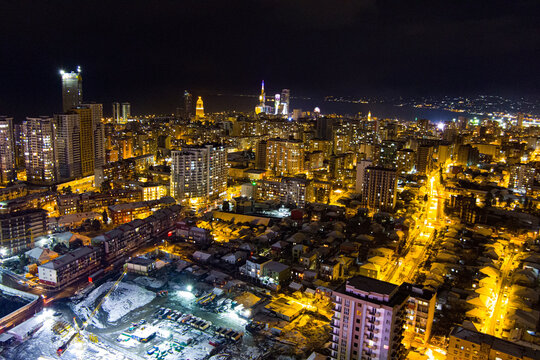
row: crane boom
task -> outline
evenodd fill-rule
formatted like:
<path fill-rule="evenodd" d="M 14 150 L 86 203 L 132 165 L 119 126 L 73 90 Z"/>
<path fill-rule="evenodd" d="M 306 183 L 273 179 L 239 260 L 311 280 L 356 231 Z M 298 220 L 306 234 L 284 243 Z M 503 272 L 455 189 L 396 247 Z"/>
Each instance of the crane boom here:
<path fill-rule="evenodd" d="M 82 330 L 86 329 L 85 328 L 97 313 L 104 302 L 109 295 L 116 289 L 119 284 L 123 279 L 127 273 L 127 270 L 124 270 L 122 274 L 113 285 L 106 294 L 97 305 L 89 316 L 83 323 L 81 329 Z"/>
<path fill-rule="evenodd" d="M 107 297 L 116 289 L 119 284 L 123 279 L 127 273 L 127 269 L 122 272 L 121 276 L 120 276 L 109 290 L 94 309 L 87 319 L 85 320 L 80 328 L 78 326 L 75 317 L 74 320 L 77 330 L 68 340 L 57 349 L 58 356 L 61 356 L 65 351 L 73 340 L 80 335 L 80 332 L 83 331 L 97 313 Z"/>

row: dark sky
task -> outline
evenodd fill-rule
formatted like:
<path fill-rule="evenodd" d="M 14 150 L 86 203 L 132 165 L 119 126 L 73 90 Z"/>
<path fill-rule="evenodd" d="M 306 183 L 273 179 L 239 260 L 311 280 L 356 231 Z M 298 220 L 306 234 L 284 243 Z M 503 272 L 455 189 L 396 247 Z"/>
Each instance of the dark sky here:
<path fill-rule="evenodd" d="M 391 94 L 412 95 L 489 93 L 493 94 L 538 95 L 540 76 L 540 0 L 489 1 L 475 0 L 438 1 L 368 0 L 262 0 L 128 1 L 45 1 L 3 0 L 0 4 L 0 113 L 19 117 L 57 112 L 61 109 L 59 68 L 75 69 L 76 65 L 82 65 L 84 82 L 84 99 L 104 102 L 107 113 L 113 100 L 131 101 L 134 113 L 173 112 L 183 89 L 190 89 L 196 94 L 231 93 L 257 93 L 261 79 L 265 79 L 270 92 L 290 87 L 292 94 L 312 96 Z"/>

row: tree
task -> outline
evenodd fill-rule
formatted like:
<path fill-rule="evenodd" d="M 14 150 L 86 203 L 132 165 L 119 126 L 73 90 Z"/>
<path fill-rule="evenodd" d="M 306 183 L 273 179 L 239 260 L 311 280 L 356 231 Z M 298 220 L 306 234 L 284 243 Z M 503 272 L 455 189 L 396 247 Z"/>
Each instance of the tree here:
<path fill-rule="evenodd" d="M 93 222 L 92 223 L 91 225 L 93 230 L 95 231 L 99 231 L 101 228 L 101 222 L 99 220 L 95 219 L 91 221 Z"/>
<path fill-rule="evenodd" d="M 222 206 L 222 210 L 225 212 L 229 212 L 230 210 L 230 203 L 228 201 L 224 201 Z"/>
<path fill-rule="evenodd" d="M 106 210 L 103 210 L 102 217 L 103 223 L 106 224 L 108 223 L 108 215 Z"/>

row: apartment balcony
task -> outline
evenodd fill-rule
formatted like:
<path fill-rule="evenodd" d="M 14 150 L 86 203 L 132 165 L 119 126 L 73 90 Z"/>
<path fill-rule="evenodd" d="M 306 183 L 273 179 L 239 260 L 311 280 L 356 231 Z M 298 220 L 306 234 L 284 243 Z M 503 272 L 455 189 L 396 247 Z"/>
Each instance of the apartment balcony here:
<path fill-rule="evenodd" d="M 376 351 L 378 348 L 378 346 L 374 344 L 375 345 L 366 345 L 366 349 L 367 348 L 371 350 Z"/>
<path fill-rule="evenodd" d="M 338 328 L 338 330 L 341 326 L 340 327 L 340 322 L 338 321 L 332 321 L 330 324 L 331 327 L 334 328 Z"/>
<path fill-rule="evenodd" d="M 374 332 L 376 330 L 375 326 L 371 325 L 369 326 L 365 326 L 365 331 L 372 332 Z"/>
<path fill-rule="evenodd" d="M 394 342 L 398 342 L 400 343 L 401 341 L 404 337 L 405 336 L 401 333 L 397 333 L 399 334 L 395 334 L 392 339 L 393 339 Z"/>
<path fill-rule="evenodd" d="M 372 340 L 370 341 L 377 342 L 379 341 L 379 338 L 372 335 L 369 335 L 365 334 L 364 336 L 364 340 L 367 341 Z"/>
<path fill-rule="evenodd" d="M 341 312 L 342 308 L 341 304 L 335 304 L 334 309 L 334 311 L 339 312 Z"/>

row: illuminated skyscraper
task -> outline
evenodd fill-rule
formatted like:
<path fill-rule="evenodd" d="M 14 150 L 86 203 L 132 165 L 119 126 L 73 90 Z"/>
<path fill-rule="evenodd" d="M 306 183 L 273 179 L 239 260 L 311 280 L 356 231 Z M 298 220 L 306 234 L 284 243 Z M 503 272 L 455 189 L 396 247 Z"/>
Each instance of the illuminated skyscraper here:
<path fill-rule="evenodd" d="M 371 209 L 375 209 L 383 211 L 389 211 L 393 209 L 396 203 L 397 181 L 397 171 L 394 169 L 390 169 L 370 166 L 366 168 L 364 174 L 362 204 L 363 206 Z"/>
<path fill-rule="evenodd" d="M 121 114 L 121 110 L 120 103 L 118 102 L 113 102 L 112 105 L 112 118 L 114 122 L 119 123 L 120 123 Z"/>
<path fill-rule="evenodd" d="M 281 101 L 280 105 L 281 109 L 281 114 L 287 117 L 290 111 L 290 90 L 288 89 L 282 89 L 280 101 Z"/>
<path fill-rule="evenodd" d="M 88 176 L 94 174 L 94 142 L 93 135 L 92 112 L 91 108 L 84 107 L 80 107 L 73 110 L 79 115 L 80 125 L 80 150 L 81 172 L 81 176 Z"/>
<path fill-rule="evenodd" d="M 281 105 L 280 100 L 280 94 L 275 94 L 274 101 L 274 110 L 275 110 L 274 114 L 276 115 L 280 114 L 280 109 Z"/>
<path fill-rule="evenodd" d="M 128 120 L 131 116 L 131 106 L 129 102 L 124 102 L 121 104 L 122 112 L 122 117 L 123 123 L 127 123 Z"/>
<path fill-rule="evenodd" d="M 227 187 L 227 174 L 228 172 L 226 159 L 227 155 L 226 148 L 221 145 L 207 144 L 209 145 L 185 147 L 180 151 L 172 151 L 171 176 L 170 178 L 171 184 L 170 188 L 171 194 L 176 200 L 183 202 L 190 199 L 194 203 L 202 203 L 216 199 L 225 194 Z"/>
<path fill-rule="evenodd" d="M 55 115 L 56 129 L 56 139 L 55 146 L 57 150 L 58 158 L 59 176 L 61 180 L 74 178 L 80 176 L 81 172 L 80 145 L 80 122 L 78 113 L 73 113 Z"/>
<path fill-rule="evenodd" d="M 266 98 L 264 86 L 264 79 L 262 82 L 261 88 L 261 92 L 259 96 L 259 103 L 255 108 L 255 113 L 257 114 L 262 113 L 266 113 Z"/>
<path fill-rule="evenodd" d="M 183 99 L 184 97 L 184 115 L 185 119 L 190 119 L 193 113 L 193 110 L 192 105 L 193 107 L 192 100 L 192 94 L 186 90 L 185 89 Z"/>
<path fill-rule="evenodd" d="M 63 112 L 66 112 L 70 109 L 74 108 L 78 106 L 82 103 L 82 80 L 81 69 L 79 65 L 77 68 L 77 72 L 72 71 L 72 72 L 67 73 L 62 70 L 60 72 L 62 79 L 62 90 Z"/>
<path fill-rule="evenodd" d="M 56 127 L 53 118 L 45 116 L 37 118 L 26 118 L 21 127 L 25 158 L 25 164 L 28 182 L 42 184 L 54 184 L 58 179 L 58 161 L 57 150 L 55 145 L 56 133 Z"/>
<path fill-rule="evenodd" d="M 197 101 L 196 104 L 196 110 L 195 114 L 197 118 L 204 118 L 204 106 L 202 98 L 199 96 Z"/>
<path fill-rule="evenodd" d="M 105 162 L 105 140 L 104 129 L 105 127 L 101 120 L 102 120 L 103 116 L 103 104 L 93 103 L 87 103 L 82 106 L 91 109 L 92 122 L 92 126 L 94 146 L 94 167 L 97 168 L 103 166 Z"/>
<path fill-rule="evenodd" d="M 10 117 L 0 116 L 0 184 L 4 185 L 16 179 L 15 164 L 15 148 L 13 126 L 13 119 Z"/>
<path fill-rule="evenodd" d="M 273 172 L 274 175 L 282 176 L 287 175 L 294 175 L 304 171 L 304 149 L 303 142 L 300 140 L 278 139 L 269 139 L 267 142 L 267 148 L 266 161 L 268 169 Z"/>

